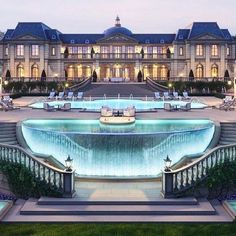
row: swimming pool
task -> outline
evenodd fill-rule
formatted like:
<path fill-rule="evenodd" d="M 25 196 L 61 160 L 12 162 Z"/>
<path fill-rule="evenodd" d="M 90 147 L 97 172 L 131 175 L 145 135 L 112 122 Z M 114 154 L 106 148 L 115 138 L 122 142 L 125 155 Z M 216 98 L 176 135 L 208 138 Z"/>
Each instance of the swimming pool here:
<path fill-rule="evenodd" d="M 22 123 L 22 134 L 29 148 L 34 152 L 53 156 L 63 164 L 68 154 L 73 158 L 74 162 L 73 164 L 78 175 L 85 176 L 94 176 L 107 177 L 111 176 L 120 177 L 128 177 L 157 176 L 163 168 L 164 163 L 163 160 L 168 154 L 174 163 L 178 162 L 183 156 L 200 153 L 205 151 L 209 145 L 214 135 L 215 126 L 213 122 L 209 120 L 171 120 L 136 120 L 135 124 L 127 125 L 103 125 L 97 120 L 82 120 L 66 119 L 42 120 L 36 119 L 34 120 L 27 120 Z"/>
<path fill-rule="evenodd" d="M 124 109 L 130 106 L 135 106 L 136 109 L 142 111 L 142 110 L 163 109 L 164 107 L 164 103 L 167 102 L 172 104 L 173 105 L 181 106 L 186 104 L 186 101 L 180 101 L 175 100 L 165 101 L 146 101 L 134 99 L 102 99 L 104 100 L 83 101 L 69 101 L 71 104 L 72 109 L 84 109 L 94 111 L 98 111 L 100 110 L 102 106 L 107 106 L 114 109 Z M 191 104 L 191 108 L 194 109 L 198 109 L 205 108 L 208 106 L 199 102 L 192 102 Z M 42 109 L 43 109 L 43 102 L 40 102 L 30 105 L 31 108 Z M 48 103 L 51 105 L 56 106 L 61 105 L 61 106 L 68 101 L 53 101 Z"/>
<path fill-rule="evenodd" d="M 0 200 L 0 221 L 2 220 L 10 208 L 12 207 L 13 203 L 12 201 L 6 200 Z"/>
<path fill-rule="evenodd" d="M 231 216 L 235 219 L 236 219 L 236 200 L 226 200 L 228 201 L 224 201 L 223 205 Z"/>

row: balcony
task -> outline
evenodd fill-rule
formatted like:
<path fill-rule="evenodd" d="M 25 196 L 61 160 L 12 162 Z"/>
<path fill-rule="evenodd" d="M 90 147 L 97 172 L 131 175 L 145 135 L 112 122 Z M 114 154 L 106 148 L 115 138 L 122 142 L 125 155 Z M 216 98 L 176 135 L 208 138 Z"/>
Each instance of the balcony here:
<path fill-rule="evenodd" d="M 139 53 L 99 53 L 93 54 L 93 55 L 89 53 L 85 54 L 66 54 L 62 53 L 61 55 L 63 59 L 68 60 L 169 60 L 173 58 L 173 54 L 156 54 L 158 53 L 143 54 L 143 55 Z"/>

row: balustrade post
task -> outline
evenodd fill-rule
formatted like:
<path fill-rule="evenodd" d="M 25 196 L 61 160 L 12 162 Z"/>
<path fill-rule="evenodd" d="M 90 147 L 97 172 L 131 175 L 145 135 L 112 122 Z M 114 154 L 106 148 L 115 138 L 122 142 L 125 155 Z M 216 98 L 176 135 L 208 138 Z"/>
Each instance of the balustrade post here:
<path fill-rule="evenodd" d="M 63 197 L 66 198 L 70 198 L 74 197 L 75 191 L 75 179 L 74 181 L 75 174 L 75 170 L 71 171 L 65 171 L 65 173 L 63 175 Z"/>
<path fill-rule="evenodd" d="M 170 198 L 174 197 L 173 179 L 173 175 L 174 176 L 171 171 L 163 171 L 162 176 L 162 192 L 161 192 L 164 198 Z"/>

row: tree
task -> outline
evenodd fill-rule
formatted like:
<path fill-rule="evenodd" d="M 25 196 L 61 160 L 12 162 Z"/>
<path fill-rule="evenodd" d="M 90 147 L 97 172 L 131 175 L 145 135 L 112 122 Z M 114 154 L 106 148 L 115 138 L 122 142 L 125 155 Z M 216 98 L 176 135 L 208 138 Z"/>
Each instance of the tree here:
<path fill-rule="evenodd" d="M 92 46 L 91 52 L 91 56 L 92 60 L 95 53 L 95 51 L 93 47 Z"/>
<path fill-rule="evenodd" d="M 142 82 L 143 78 L 143 73 L 142 75 L 141 69 L 138 73 L 137 77 L 138 81 L 138 82 Z"/>
<path fill-rule="evenodd" d="M 144 49 L 142 48 L 140 52 L 142 60 L 144 57 Z"/>
<path fill-rule="evenodd" d="M 45 70 L 43 70 L 41 74 L 41 81 L 46 81 L 46 76 L 47 78 Z"/>
<path fill-rule="evenodd" d="M 67 48 L 66 46 L 64 53 L 64 58 L 68 58 L 69 54 L 68 46 Z"/>
<path fill-rule="evenodd" d="M 228 81 L 230 77 L 229 72 L 227 69 L 224 74 L 224 81 Z"/>
<path fill-rule="evenodd" d="M 10 70 L 7 70 L 6 75 L 6 80 L 10 80 L 11 79 L 11 75 Z"/>
<path fill-rule="evenodd" d="M 65 70 L 65 78 L 66 82 L 68 78 L 68 73 L 66 69 Z"/>
<path fill-rule="evenodd" d="M 189 73 L 189 79 L 190 81 L 194 80 L 194 74 L 192 68 Z"/>
<path fill-rule="evenodd" d="M 166 51 L 167 55 L 167 58 L 171 58 L 171 52 L 169 48 L 167 48 L 167 53 Z"/>
<path fill-rule="evenodd" d="M 92 78 L 93 82 L 97 82 L 97 74 L 95 70 L 94 69 L 92 76 Z"/>

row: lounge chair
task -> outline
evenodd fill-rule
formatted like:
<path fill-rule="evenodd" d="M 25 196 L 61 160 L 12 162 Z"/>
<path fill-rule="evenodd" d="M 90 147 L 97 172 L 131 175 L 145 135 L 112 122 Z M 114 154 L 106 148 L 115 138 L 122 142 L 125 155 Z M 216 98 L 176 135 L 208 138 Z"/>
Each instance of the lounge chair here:
<path fill-rule="evenodd" d="M 186 105 L 180 106 L 180 110 L 184 111 L 188 111 L 191 110 L 191 104 L 189 101 L 188 103 L 184 104 Z"/>
<path fill-rule="evenodd" d="M 136 110 L 134 106 L 133 107 L 129 107 L 126 109 L 124 109 L 123 114 L 124 117 L 135 117 L 135 110 Z"/>
<path fill-rule="evenodd" d="M 234 100 L 232 96 L 226 96 L 223 100 L 224 103 L 230 102 Z"/>
<path fill-rule="evenodd" d="M 64 96 L 65 93 L 63 92 L 59 92 L 59 94 L 57 98 L 59 100 L 63 100 Z"/>
<path fill-rule="evenodd" d="M 171 103 L 164 103 L 164 110 L 168 111 L 172 111 L 176 110 L 176 106 L 171 105 Z"/>
<path fill-rule="evenodd" d="M 68 100 L 72 100 L 74 95 L 74 93 L 72 92 L 68 92 L 68 94 L 66 98 Z"/>
<path fill-rule="evenodd" d="M 55 98 L 55 92 L 50 92 L 49 96 L 48 97 L 49 101 L 50 100 Z"/>
<path fill-rule="evenodd" d="M 76 99 L 81 100 L 83 99 L 83 92 L 78 92 Z"/>
<path fill-rule="evenodd" d="M 13 103 L 13 99 L 12 98 L 11 99 L 9 95 L 5 95 L 4 97 L 3 95 L 2 102 L 3 102 L 7 104 L 12 104 Z"/>
<path fill-rule="evenodd" d="M 113 115 L 113 110 L 108 107 L 102 107 L 101 110 L 101 117 L 112 117 Z"/>
<path fill-rule="evenodd" d="M 169 96 L 169 92 L 165 92 L 163 93 L 164 99 L 164 100 L 168 100 L 172 98 Z"/>
<path fill-rule="evenodd" d="M 222 110 L 229 111 L 230 110 L 234 110 L 234 108 L 236 104 L 236 100 L 234 98 L 233 100 L 228 102 L 222 102 L 224 103 L 220 104 L 219 109 Z"/>
<path fill-rule="evenodd" d="M 159 100 L 163 98 L 161 97 L 159 92 L 155 92 L 154 95 L 155 100 Z"/>
<path fill-rule="evenodd" d="M 71 109 L 71 103 L 64 103 L 64 105 L 58 110 L 65 111 L 70 111 Z"/>
<path fill-rule="evenodd" d="M 20 109 L 19 107 L 16 107 L 11 104 L 11 103 L 0 102 L 1 109 L 5 111 L 10 111 Z"/>
<path fill-rule="evenodd" d="M 179 92 L 173 92 L 173 99 L 175 100 L 179 100 L 180 98 L 179 94 L 177 93 Z"/>
<path fill-rule="evenodd" d="M 43 109 L 46 111 L 56 111 L 56 108 L 54 106 L 47 104 L 49 103 L 44 103 L 43 105 Z"/>
<path fill-rule="evenodd" d="M 188 96 L 188 92 L 183 92 L 183 99 L 188 100 L 191 98 Z"/>

